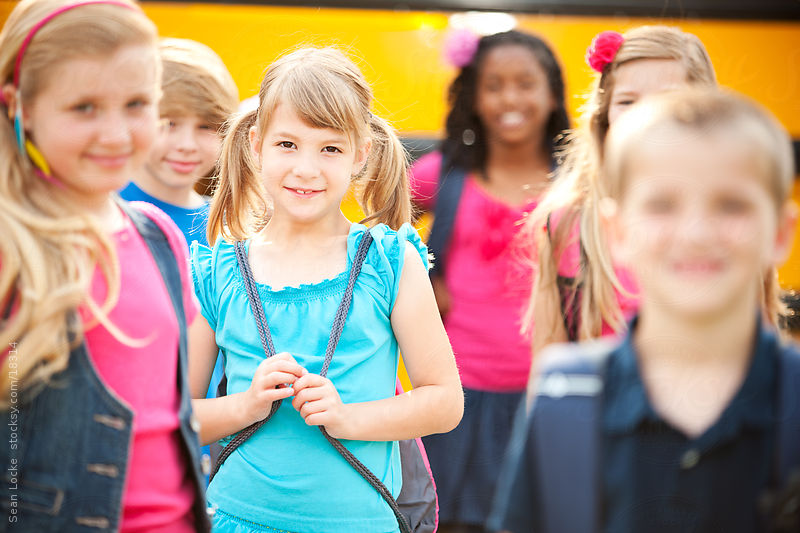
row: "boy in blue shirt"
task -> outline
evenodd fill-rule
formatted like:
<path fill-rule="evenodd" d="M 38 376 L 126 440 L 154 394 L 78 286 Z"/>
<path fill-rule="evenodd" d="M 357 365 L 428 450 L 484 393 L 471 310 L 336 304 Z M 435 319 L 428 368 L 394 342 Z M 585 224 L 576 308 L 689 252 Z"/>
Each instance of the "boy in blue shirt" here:
<path fill-rule="evenodd" d="M 165 39 L 159 44 L 163 68 L 160 111 L 162 125 L 145 166 L 135 179 L 119 193 L 127 201 L 144 201 L 154 204 L 171 217 L 185 235 L 188 244 L 194 241 L 207 244 L 206 229 L 208 217 L 208 200 L 194 189 L 198 181 L 210 175 L 214 170 L 221 146 L 220 126 L 238 109 L 238 90 L 230 74 L 217 54 L 199 42 L 182 39 Z"/>

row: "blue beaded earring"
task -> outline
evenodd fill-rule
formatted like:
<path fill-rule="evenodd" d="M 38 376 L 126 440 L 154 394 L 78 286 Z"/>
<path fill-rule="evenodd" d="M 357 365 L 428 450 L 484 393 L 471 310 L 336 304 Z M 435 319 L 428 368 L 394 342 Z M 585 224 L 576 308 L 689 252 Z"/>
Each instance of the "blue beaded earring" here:
<path fill-rule="evenodd" d="M 22 115 L 21 98 L 17 97 L 16 100 L 14 122 L 14 126 L 15 136 L 18 148 L 21 154 L 26 155 L 25 144 L 25 136 Z"/>

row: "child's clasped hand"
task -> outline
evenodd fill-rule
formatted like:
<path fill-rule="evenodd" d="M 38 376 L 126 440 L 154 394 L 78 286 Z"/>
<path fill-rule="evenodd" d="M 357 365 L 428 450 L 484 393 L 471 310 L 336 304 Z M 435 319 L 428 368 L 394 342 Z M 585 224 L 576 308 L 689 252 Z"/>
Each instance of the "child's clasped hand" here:
<path fill-rule="evenodd" d="M 250 386 L 243 396 L 247 416 L 251 424 L 265 418 L 269 415 L 273 402 L 287 398 L 293 395 L 294 391 L 293 386 L 297 380 L 308 373 L 288 352 L 281 352 L 261 362 L 255 372 Z"/>
<path fill-rule="evenodd" d="M 327 378 L 310 373 L 295 360 L 289 352 L 282 352 L 261 362 L 256 370 L 250 386 L 243 396 L 248 419 L 253 423 L 266 418 L 271 410 L 273 402 L 294 396 L 292 404 L 305 420 L 308 425 L 324 426 L 333 437 L 343 438 L 343 426 L 346 422 L 345 407 L 333 383 Z"/>

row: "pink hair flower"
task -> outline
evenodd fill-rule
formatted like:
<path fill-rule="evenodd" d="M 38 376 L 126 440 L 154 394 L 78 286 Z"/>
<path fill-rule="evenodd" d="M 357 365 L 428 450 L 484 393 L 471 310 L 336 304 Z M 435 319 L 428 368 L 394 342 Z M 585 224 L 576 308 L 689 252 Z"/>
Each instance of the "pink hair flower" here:
<path fill-rule="evenodd" d="M 462 68 L 469 64 L 473 59 L 478 47 L 480 36 L 466 29 L 456 29 L 451 31 L 446 35 L 444 45 L 444 57 L 447 62 L 455 67 Z"/>
<path fill-rule="evenodd" d="M 586 53 L 586 61 L 591 68 L 597 72 L 602 73 L 606 66 L 613 61 L 620 47 L 624 41 L 624 37 L 620 33 L 613 31 L 603 31 L 596 35 L 593 40 Z"/>

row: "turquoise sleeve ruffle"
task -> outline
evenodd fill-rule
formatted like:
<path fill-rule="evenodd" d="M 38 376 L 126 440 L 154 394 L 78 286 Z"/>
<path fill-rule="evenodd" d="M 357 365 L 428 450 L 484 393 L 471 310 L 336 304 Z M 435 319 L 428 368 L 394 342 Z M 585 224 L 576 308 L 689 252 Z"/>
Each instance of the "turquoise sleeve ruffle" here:
<path fill-rule="evenodd" d="M 392 309 L 398 293 L 400 279 L 405 259 L 405 252 L 408 242 L 416 249 L 426 269 L 430 266 L 427 247 L 423 242 L 418 233 L 410 224 L 405 223 L 396 232 L 383 223 L 369 229 L 374 239 L 369 251 L 362 272 L 374 270 L 385 290 L 384 295 L 389 303 L 389 308 Z M 367 228 L 356 223 L 348 238 L 348 263 L 352 264 L 356 251 Z"/>
<path fill-rule="evenodd" d="M 196 241 L 190 246 L 192 278 L 194 291 L 200 304 L 201 313 L 205 317 L 212 329 L 216 329 L 217 321 L 217 299 L 215 295 L 215 274 L 213 266 L 213 250 L 207 246 L 200 244 Z"/>

